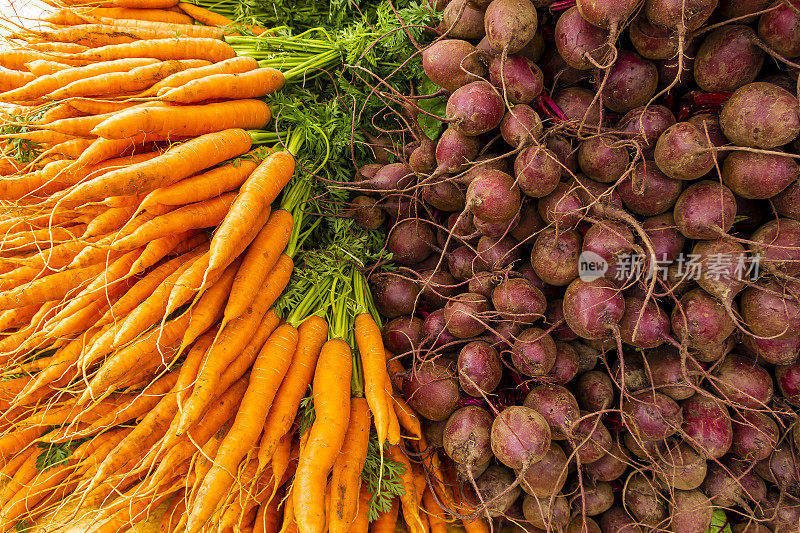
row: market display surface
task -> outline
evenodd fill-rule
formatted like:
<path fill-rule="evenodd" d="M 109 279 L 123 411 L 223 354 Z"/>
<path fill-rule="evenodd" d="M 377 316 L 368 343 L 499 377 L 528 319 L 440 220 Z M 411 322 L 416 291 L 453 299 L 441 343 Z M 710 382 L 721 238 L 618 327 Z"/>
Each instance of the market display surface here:
<path fill-rule="evenodd" d="M 41 18 L 3 21 L 6 39 L 0 63 L 0 531 L 300 532 L 315 533 L 488 531 L 595 533 L 800 533 L 800 102 L 800 2 L 793 0 L 337 0 L 331 2 L 247 0 L 54 0 Z"/>

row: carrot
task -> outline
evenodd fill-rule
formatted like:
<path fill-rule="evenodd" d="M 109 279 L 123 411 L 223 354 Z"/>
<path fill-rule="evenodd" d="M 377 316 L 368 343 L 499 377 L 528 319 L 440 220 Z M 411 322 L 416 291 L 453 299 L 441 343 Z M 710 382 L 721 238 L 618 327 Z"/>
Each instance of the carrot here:
<path fill-rule="evenodd" d="M 387 377 L 384 384 L 388 415 L 389 420 L 388 423 L 387 439 L 390 444 L 397 445 L 401 439 L 400 426 L 394 403 L 394 399 L 392 387 L 387 375 Z"/>
<path fill-rule="evenodd" d="M 169 254 L 175 251 L 176 247 L 189 241 L 192 247 L 208 241 L 207 237 L 202 233 L 195 230 L 190 230 L 185 232 L 169 235 L 152 241 L 146 245 L 144 250 L 141 255 L 131 267 L 129 275 L 135 275 L 140 273 L 152 266 Z"/>
<path fill-rule="evenodd" d="M 23 307 L 35 304 L 39 304 L 62 298 L 66 295 L 94 277 L 104 269 L 105 265 L 92 265 L 81 269 L 58 272 L 32 281 L 18 288 L 0 293 L 0 309 L 7 309 Z"/>
<path fill-rule="evenodd" d="M 159 524 L 159 533 L 172 533 L 177 530 L 178 523 L 186 512 L 186 502 L 187 496 L 184 489 L 182 487 L 175 495 L 170 503 Z"/>
<path fill-rule="evenodd" d="M 28 71 L 33 74 L 35 78 L 37 78 L 48 75 L 68 69 L 73 68 L 72 66 L 43 59 L 37 59 L 24 64 Z M 72 53 L 80 50 L 73 50 Z M 13 89 L 11 88 L 5 90 L 8 91 Z M 84 49 L 86 47 L 79 47 Z"/>
<path fill-rule="evenodd" d="M 8 134 L 3 136 L 3 138 L 22 139 L 39 144 L 56 144 L 77 138 L 76 136 L 71 134 L 66 134 L 61 132 L 43 129 L 39 130 L 34 130 L 21 133 Z"/>
<path fill-rule="evenodd" d="M 267 104 L 259 100 L 250 99 L 229 101 L 187 106 L 167 106 L 132 108 L 118 113 L 99 124 L 92 131 L 92 135 L 112 139 L 120 139 L 142 132 L 154 134 L 190 136 L 203 135 L 231 128 L 258 129 L 266 125 L 271 117 L 271 111 Z"/>
<path fill-rule="evenodd" d="M 65 104 L 87 115 L 98 115 L 116 112 L 142 104 L 140 102 L 122 101 L 109 101 L 87 98 L 72 98 Z"/>
<path fill-rule="evenodd" d="M 117 158 L 126 152 L 140 146 L 148 144 L 146 143 L 169 140 L 175 142 L 182 140 L 179 136 L 172 138 L 162 135 L 154 135 L 143 133 L 127 139 L 110 139 L 98 138 L 67 168 L 67 172 L 77 171 L 87 166 L 97 165 L 106 161 L 112 158 Z M 53 197 L 52 201 L 65 201 L 64 197 Z"/>
<path fill-rule="evenodd" d="M 281 514 L 280 505 L 283 498 L 283 491 L 279 490 L 269 501 L 260 504 L 254 526 L 254 533 L 277 533 L 280 528 L 281 518 Z"/>
<path fill-rule="evenodd" d="M 57 132 L 68 135 L 84 137 L 92 136 L 91 131 L 95 126 L 110 116 L 111 114 L 97 115 L 83 116 L 53 120 L 42 125 L 43 130 Z"/>
<path fill-rule="evenodd" d="M 291 459 L 292 445 L 293 436 L 292 433 L 286 433 L 279 441 L 272 456 L 271 462 L 271 466 L 273 481 L 273 489 L 270 497 L 274 497 L 277 493 L 285 474 L 287 473 Z M 258 468 L 259 472 L 262 469 Z"/>
<path fill-rule="evenodd" d="M 194 19 L 201 23 L 209 26 L 228 27 L 235 27 L 238 23 L 224 16 L 194 4 L 181 2 L 177 6 Z M 270 30 L 259 26 L 251 25 L 241 25 L 255 35 L 260 35 Z M 232 35 L 238 35 L 236 32 Z"/>
<path fill-rule="evenodd" d="M 23 87 L 0 94 L 0 101 L 13 101 L 30 100 L 41 97 L 69 84 L 75 81 L 99 75 L 117 72 L 125 72 L 137 67 L 157 63 L 157 59 L 152 58 L 132 57 L 97 63 L 75 68 L 71 68 L 40 77 Z M 36 58 L 48 60 L 50 56 L 43 58 Z"/>
<path fill-rule="evenodd" d="M 29 454 L 23 463 L 17 470 L 11 479 L 0 491 L 0 505 L 4 506 L 15 494 L 33 479 L 38 471 L 37 466 L 37 460 L 41 451 L 37 449 L 38 453 Z M 43 431 L 40 429 L 40 433 Z"/>
<path fill-rule="evenodd" d="M 129 32 L 139 36 L 139 38 L 156 38 L 156 32 L 168 37 L 179 36 L 185 37 L 206 38 L 222 39 L 224 36 L 224 32 L 217 28 L 192 24 L 157 21 L 147 21 L 134 19 L 122 20 L 106 17 L 97 17 L 93 20 L 103 25 L 115 27 L 122 31 Z M 146 37 L 149 33 L 153 37 Z"/>
<path fill-rule="evenodd" d="M 88 49 L 111 45 L 130 43 L 142 39 L 164 38 L 171 36 L 162 32 L 148 32 L 144 35 L 134 31 L 122 31 L 119 27 L 97 24 L 80 24 L 80 25 L 50 28 L 44 28 L 22 34 L 25 39 L 37 39 L 49 42 L 61 42 L 78 44 L 84 46 Z M 75 54 L 84 52 L 71 52 Z"/>
<path fill-rule="evenodd" d="M 421 533 L 424 529 L 424 525 L 419 516 L 418 499 L 414 475 L 410 462 L 403 451 L 397 446 L 391 445 L 387 447 L 389 457 L 393 460 L 401 464 L 404 468 L 404 472 L 401 477 L 401 481 L 405 491 L 400 497 L 402 512 L 409 529 L 410 533 Z"/>
<path fill-rule="evenodd" d="M 350 528 L 359 511 L 359 501 L 358 496 L 361 483 L 361 475 L 366 460 L 371 422 L 369 408 L 364 398 L 351 398 L 349 424 L 342 448 L 333 466 L 331 482 L 333 488 L 329 519 L 329 532 L 334 533 L 346 533 Z"/>
<path fill-rule="evenodd" d="M 91 6 L 118 7 L 133 8 L 162 9 L 171 8 L 177 5 L 177 0 L 62 0 L 62 4 L 68 5 Z"/>
<path fill-rule="evenodd" d="M 258 62 L 254 59 L 247 56 L 238 56 L 208 66 L 189 69 L 172 75 L 158 82 L 137 96 L 141 97 L 158 95 L 159 90 L 180 87 L 194 80 L 201 79 L 210 76 L 220 74 L 231 74 L 245 72 L 258 68 Z"/>
<path fill-rule="evenodd" d="M 166 491 L 160 494 L 145 498 L 129 498 L 129 504 L 122 507 L 114 514 L 97 526 L 90 530 L 93 533 L 121 533 L 128 530 L 131 526 L 146 519 L 151 512 L 172 496 L 172 492 Z"/>
<path fill-rule="evenodd" d="M 102 176 L 83 183 L 72 190 L 64 199 L 81 203 L 93 200 L 100 200 L 109 196 L 131 194 L 150 191 L 157 188 L 169 185 L 225 160 L 238 156 L 246 152 L 251 147 L 251 137 L 242 129 L 230 129 L 201 136 L 172 147 L 163 154 L 148 161 L 110 172 Z"/>
<path fill-rule="evenodd" d="M 68 53 L 77 53 L 85 51 L 87 47 L 72 43 L 52 42 L 33 43 L 29 42 L 25 44 L 25 48 L 45 52 Z"/>
<path fill-rule="evenodd" d="M 298 331 L 290 325 L 286 324 L 277 328 L 269 338 L 256 359 L 250 377 L 250 382 L 231 428 L 220 446 L 215 459 L 215 463 L 204 479 L 187 523 L 187 531 L 196 532 L 206 523 L 233 481 L 232 473 L 250 448 L 255 445 L 277 390 L 289 366 L 297 344 Z"/>
<path fill-rule="evenodd" d="M 210 100 L 225 99 L 260 98 L 270 94 L 282 88 L 285 82 L 285 78 L 281 72 L 272 68 L 261 68 L 244 73 L 232 74 L 218 74 L 191 81 L 183 86 L 171 89 L 161 89 L 158 94 L 159 100 L 175 103 L 187 104 Z"/>
<path fill-rule="evenodd" d="M 479 516 L 479 517 L 471 519 L 463 519 L 462 522 L 463 527 L 466 533 L 489 533 L 490 529 L 485 518 Z M 475 510 L 474 506 L 467 501 L 461 494 L 455 494 L 456 501 L 458 512 L 468 515 L 474 512 Z M 453 491 L 457 493 L 458 491 Z"/>
<path fill-rule="evenodd" d="M 0 313 L 0 332 L 6 331 L 6 330 L 18 327 L 28 322 L 42 306 L 38 304 L 33 304 L 33 305 L 7 310 Z"/>
<path fill-rule="evenodd" d="M 191 396 L 183 407 L 180 422 L 176 431 L 178 435 L 185 433 L 201 416 L 214 396 L 214 390 L 219 382 L 223 369 L 237 357 L 247 345 L 251 335 L 257 330 L 268 308 L 275 301 L 263 296 L 270 290 L 266 286 L 261 292 L 260 297 L 249 307 L 247 312 L 236 320 L 224 326 L 220 332 L 214 344 L 207 354 L 201 368 Z"/>
<path fill-rule="evenodd" d="M 348 531 L 354 533 L 369 533 L 369 504 L 371 497 L 367 483 L 362 483 L 357 498 L 357 512 L 353 521 Z"/>
<path fill-rule="evenodd" d="M 178 341 L 186 329 L 190 318 L 189 314 L 185 314 L 168 322 L 161 327 L 155 328 L 136 342 L 129 345 L 117 352 L 107 359 L 89 382 L 82 396 L 77 401 L 81 404 L 101 393 L 106 395 L 112 390 L 112 386 L 132 369 L 138 365 L 157 363 L 168 365 L 174 356 L 172 352 L 172 345 Z"/>
<path fill-rule="evenodd" d="M 0 68 L 0 91 L 6 92 L 7 91 L 19 88 L 33 81 L 37 77 L 33 73 L 16 70 L 12 70 L 4 68 Z"/>
<path fill-rule="evenodd" d="M 242 239 L 247 229 L 254 219 L 261 206 L 271 204 L 292 176 L 295 166 L 295 160 L 289 152 L 275 152 L 267 157 L 248 178 L 242 186 L 239 194 L 228 215 L 219 226 L 211 243 L 209 265 L 209 270 L 213 270 L 230 258 L 232 254 L 232 250 Z"/>
<path fill-rule="evenodd" d="M 365 396 L 375 420 L 375 425 L 379 444 L 382 448 L 388 433 L 390 418 L 389 410 L 391 406 L 387 403 L 387 397 L 385 392 L 387 376 L 386 369 L 386 358 L 383 346 L 381 331 L 369 313 L 361 313 L 355 317 L 354 333 L 358 348 L 363 371 Z"/>
<path fill-rule="evenodd" d="M 137 210 L 136 205 L 132 207 L 128 207 L 110 208 L 90 222 L 87 226 L 82 238 L 94 237 L 102 235 L 121 228 L 131 219 L 135 216 Z"/>
<path fill-rule="evenodd" d="M 242 259 L 236 259 L 225 271 L 218 281 L 207 290 L 192 306 L 189 310 L 191 317 L 188 327 L 182 338 L 179 350 L 179 354 L 200 335 L 221 318 L 225 303 L 228 299 L 235 275 Z"/>
<path fill-rule="evenodd" d="M 328 336 L 328 323 L 321 317 L 312 315 L 298 326 L 299 337 L 297 350 L 287 374 L 276 395 L 273 407 L 268 414 L 264 427 L 264 433 L 260 444 L 258 457 L 260 469 L 266 466 L 277 446 L 280 438 L 288 433 L 295 418 L 300 403 L 312 381 L 320 352 Z"/>
<path fill-rule="evenodd" d="M 436 500 L 430 488 L 426 487 L 423 493 L 423 503 L 424 509 L 427 514 L 431 533 L 447 533 L 447 519 L 444 511 Z"/>
<path fill-rule="evenodd" d="M 393 500 L 391 509 L 388 511 L 380 514 L 371 524 L 371 529 L 372 533 L 394 533 L 396 529 L 397 520 L 399 512 L 399 500 L 396 496 Z"/>
<path fill-rule="evenodd" d="M 258 164 L 250 159 L 242 159 L 185 179 L 163 188 L 156 189 L 147 195 L 141 203 L 140 208 L 145 209 L 151 205 L 163 204 L 170 205 L 182 205 L 205 200 L 237 188 L 243 183 Z"/>
<path fill-rule="evenodd" d="M 0 66 L 13 70 L 24 71 L 26 63 L 39 59 L 52 60 L 56 57 L 51 54 L 34 50 L 18 49 L 7 49 L 0 53 Z M 66 56 L 57 56 L 58 62 L 73 66 L 86 64 L 88 61 L 82 58 Z M 28 100 L 27 98 L 16 98 L 17 101 Z"/>
<path fill-rule="evenodd" d="M 42 156 L 47 155 L 62 155 L 73 160 L 78 159 L 87 149 L 93 145 L 95 139 L 91 138 L 76 138 L 63 141 L 54 146 L 41 154 Z"/>
<path fill-rule="evenodd" d="M 17 454 L 10 458 L 4 458 L 4 463 L 0 472 L 0 482 L 6 483 L 12 478 L 16 472 L 32 454 L 37 454 L 41 451 L 35 447 L 31 447 Z"/>
<path fill-rule="evenodd" d="M 289 241 L 293 226 L 293 216 L 287 211 L 280 209 L 272 213 L 267 223 L 252 242 L 248 248 L 240 269 L 237 273 L 230 292 L 231 296 L 225 309 L 224 318 L 226 322 L 240 316 L 252 299 L 256 292 L 272 270 Z"/>
<path fill-rule="evenodd" d="M 68 98 L 93 96 L 93 97 L 140 91 L 150 87 L 154 83 L 167 77 L 177 72 L 210 64 L 206 60 L 187 59 L 185 60 L 168 60 L 152 64 L 143 65 L 126 72 L 118 72 L 104 73 L 74 81 L 47 94 L 47 98 L 59 100 Z"/>
<path fill-rule="evenodd" d="M 316 418 L 311 428 L 307 444 L 300 456 L 295 477 L 293 494 L 296 519 L 300 530 L 304 532 L 321 532 L 325 526 L 324 503 L 325 481 L 333 466 L 337 455 L 342 447 L 349 421 L 350 407 L 350 386 L 352 367 L 352 356 L 349 346 L 339 339 L 332 339 L 323 344 L 313 382 L 313 393 Z"/>
<path fill-rule="evenodd" d="M 180 37 L 144 40 L 123 44 L 105 46 L 88 50 L 81 53 L 68 55 L 63 57 L 76 61 L 86 60 L 99 61 L 106 61 L 124 58 L 153 58 L 162 60 L 197 59 L 204 59 L 215 63 L 236 56 L 235 51 L 230 45 L 220 39 Z"/>
<path fill-rule="evenodd" d="M 212 199 L 187 205 L 164 215 L 156 217 L 152 220 L 144 224 L 133 233 L 117 241 L 111 245 L 110 249 L 123 250 L 130 249 L 145 245 L 153 240 L 173 234 L 183 233 L 189 230 L 216 226 L 224 218 L 237 195 L 233 191 Z"/>
<path fill-rule="evenodd" d="M 148 20 L 181 24 L 192 24 L 192 19 L 186 15 L 167 10 L 159 9 L 127 8 L 108 8 L 96 7 L 94 8 L 83 8 L 61 9 L 43 17 L 42 21 L 57 25 L 74 25 L 81 24 L 96 17 L 104 17 L 118 19 L 141 20 Z"/>

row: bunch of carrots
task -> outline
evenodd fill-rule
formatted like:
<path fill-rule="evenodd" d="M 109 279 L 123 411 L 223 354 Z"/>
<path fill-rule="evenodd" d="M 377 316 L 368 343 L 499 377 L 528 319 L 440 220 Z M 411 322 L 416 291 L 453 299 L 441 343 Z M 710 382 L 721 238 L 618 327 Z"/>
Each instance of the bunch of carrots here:
<path fill-rule="evenodd" d="M 264 98 L 296 79 L 308 80 L 342 59 L 336 46 L 289 38 L 257 25 L 239 23 L 200 7 L 171 0 L 106 0 L 92 5 L 63 3 L 34 30 L 19 29 L 12 37 L 15 48 L 0 52 L 0 149 L 0 531 L 24 531 L 45 517 L 69 523 L 87 516 L 86 530 L 97 533 L 120 532 L 162 513 L 160 531 L 393 532 L 400 515 L 412 532 L 445 531 L 445 507 L 469 514 L 469 505 L 452 492 L 436 455 L 430 453 L 416 416 L 395 388 L 404 371 L 383 347 L 378 320 L 360 264 L 344 260 L 340 243 L 306 255 L 303 245 L 320 224 L 308 215 L 315 174 L 303 165 L 326 158 L 302 153 L 312 132 L 289 126 L 286 132 L 265 130 L 274 112 Z"/>

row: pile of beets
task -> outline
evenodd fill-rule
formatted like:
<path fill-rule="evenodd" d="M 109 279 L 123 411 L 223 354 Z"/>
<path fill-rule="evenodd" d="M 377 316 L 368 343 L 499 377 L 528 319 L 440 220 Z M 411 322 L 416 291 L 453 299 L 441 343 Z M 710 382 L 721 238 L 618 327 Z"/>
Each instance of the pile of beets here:
<path fill-rule="evenodd" d="M 800 2 L 784 0 L 454 0 L 435 3 L 444 12 L 437 39 L 421 52 L 425 74 L 441 91 L 402 98 L 408 126 L 401 140 L 384 133 L 374 162 L 359 168 L 352 216 L 364 228 L 387 228 L 387 247 L 398 270 L 373 274 L 370 281 L 378 309 L 386 319 L 384 345 L 403 362 L 402 389 L 409 403 L 424 417 L 428 442 L 446 458 L 483 516 L 521 531 L 704 533 L 720 509 L 734 533 L 800 532 L 800 426 L 796 412 L 800 402 L 800 113 L 796 59 L 800 54 Z M 441 98 L 447 104 L 436 139 L 425 134 L 419 122 L 431 121 L 430 101 Z"/>

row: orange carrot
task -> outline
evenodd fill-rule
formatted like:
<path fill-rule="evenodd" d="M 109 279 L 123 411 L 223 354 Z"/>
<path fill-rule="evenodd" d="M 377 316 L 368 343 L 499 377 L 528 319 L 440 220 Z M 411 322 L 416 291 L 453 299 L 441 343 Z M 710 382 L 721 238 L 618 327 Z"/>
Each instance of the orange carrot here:
<path fill-rule="evenodd" d="M 274 497 L 283 481 L 284 474 L 287 473 L 291 459 L 293 434 L 287 432 L 279 441 L 272 456 L 271 462 L 271 466 L 273 482 L 273 489 L 270 497 Z"/>
<path fill-rule="evenodd" d="M 324 501 L 326 480 L 342 447 L 349 421 L 350 407 L 350 386 L 352 367 L 352 353 L 347 343 L 338 339 L 331 339 L 323 345 L 314 377 L 313 386 L 314 405 L 316 417 L 311 429 L 306 446 L 300 455 L 293 488 L 294 508 L 296 520 L 301 531 L 312 533 L 321 533 L 325 525 Z"/>
<path fill-rule="evenodd" d="M 421 533 L 425 529 L 421 518 L 420 520 L 418 502 L 419 498 L 416 487 L 414 473 L 410 462 L 403 451 L 397 446 L 391 445 L 387 447 L 388 449 L 388 454 L 391 459 L 401 464 L 404 468 L 404 472 L 401 477 L 401 481 L 405 491 L 400 497 L 402 512 L 411 533 Z"/>
<path fill-rule="evenodd" d="M 179 245 L 194 247 L 208 241 L 207 237 L 202 233 L 195 230 L 190 230 L 185 232 L 174 234 L 156 239 L 147 244 L 140 257 L 135 261 L 130 270 L 129 275 L 135 275 L 140 273 L 152 266 L 172 252 L 174 252 Z"/>
<path fill-rule="evenodd" d="M 387 406 L 388 418 L 387 439 L 390 444 L 397 445 L 401 441 L 400 426 L 394 403 L 394 400 L 392 386 L 387 376 L 384 382 L 385 394 Z"/>
<path fill-rule="evenodd" d="M 277 533 L 280 528 L 281 518 L 280 505 L 283 498 L 283 491 L 279 490 L 270 500 L 260 505 L 256 517 L 254 528 L 254 533 Z"/>
<path fill-rule="evenodd" d="M 42 21 L 57 25 L 74 25 L 81 24 L 96 17 L 105 17 L 119 19 L 142 20 L 148 20 L 181 24 L 192 24 L 192 19 L 186 15 L 167 10 L 159 9 L 133 8 L 105 8 L 101 7 L 89 8 L 81 8 L 77 7 L 70 9 L 61 9 L 42 17 Z"/>
<path fill-rule="evenodd" d="M 186 502 L 187 496 L 185 493 L 185 489 L 182 488 L 176 493 L 161 520 L 159 526 L 159 533 L 172 533 L 177 530 L 178 523 L 182 518 L 186 511 Z"/>
<path fill-rule="evenodd" d="M 0 491 L 0 505 L 5 505 L 16 493 L 26 485 L 35 477 L 38 470 L 36 466 L 38 457 L 41 451 L 35 453 L 28 455 L 25 461 L 17 470 L 12 478 Z M 43 432 L 40 428 L 39 433 Z"/>
<path fill-rule="evenodd" d="M 99 24 L 116 27 L 126 32 L 130 32 L 143 38 L 155 38 L 157 33 L 171 37 L 175 36 L 220 39 L 224 38 L 224 32 L 217 28 L 192 24 L 157 21 L 148 21 L 132 19 L 122 20 L 101 16 L 94 19 Z"/>
<path fill-rule="evenodd" d="M 372 533 L 394 533 L 396 530 L 396 526 L 400 507 L 399 500 L 396 496 L 393 500 L 391 509 L 385 513 L 381 513 L 376 520 L 371 523 L 371 529 Z"/>
<path fill-rule="evenodd" d="M 357 510 L 355 518 L 348 531 L 354 533 L 369 533 L 369 502 L 372 497 L 367 484 L 362 483 L 360 487 L 356 502 Z"/>
<path fill-rule="evenodd" d="M 269 106 L 261 100 L 248 99 L 184 106 L 151 106 L 124 110 L 108 118 L 93 129 L 91 134 L 110 139 L 126 138 L 141 132 L 166 135 L 193 136 L 208 134 L 231 128 L 254 129 L 263 128 L 269 121 L 272 115 Z"/>
<path fill-rule="evenodd" d="M 141 203 L 141 209 L 146 209 L 151 205 L 163 204 L 170 205 L 184 205 L 194 202 L 206 200 L 237 188 L 243 183 L 256 167 L 257 163 L 250 159 L 242 159 L 185 179 L 163 188 L 156 189 L 147 195 Z"/>
<path fill-rule="evenodd" d="M 192 81 L 219 74 L 231 74 L 245 72 L 258 68 L 258 62 L 254 59 L 247 56 L 239 56 L 207 66 L 190 69 L 172 75 L 156 83 L 151 87 L 137 96 L 141 97 L 158 95 L 159 90 L 180 87 Z"/>
<path fill-rule="evenodd" d="M 95 277 L 104 269 L 106 265 L 92 265 L 85 268 L 74 270 L 68 270 L 49 275 L 30 282 L 18 288 L 0 293 L 0 309 L 9 309 L 44 303 L 62 298 L 69 293 Z"/>
<path fill-rule="evenodd" d="M 278 261 L 281 253 L 289 242 L 293 226 L 293 216 L 287 211 L 280 209 L 272 213 L 266 224 L 249 246 L 243 260 L 241 267 L 237 273 L 230 292 L 230 298 L 225 309 L 224 318 L 226 322 L 231 320 L 241 315 L 252 300 L 257 290 L 263 283 Z"/>
<path fill-rule="evenodd" d="M 98 115 L 116 112 L 142 104 L 140 102 L 122 101 L 112 101 L 84 98 L 72 98 L 66 103 L 71 107 L 87 115 Z M 149 60 L 154 62 L 157 60 Z"/>
<path fill-rule="evenodd" d="M 81 53 L 65 56 L 65 58 L 76 61 L 86 60 L 99 61 L 106 61 L 124 58 L 153 58 L 162 60 L 181 59 L 204 59 L 215 63 L 236 56 L 235 51 L 230 45 L 220 39 L 183 37 L 181 38 L 171 38 L 143 40 L 125 44 L 112 45 L 91 49 Z"/>
<path fill-rule="evenodd" d="M 226 27 L 235 27 L 236 22 L 224 16 L 194 4 L 181 2 L 177 6 L 194 19 L 203 24 L 211 26 Z M 245 24 L 241 26 L 254 35 L 260 35 L 271 30 L 258 26 Z M 232 34 L 238 35 L 236 32 Z"/>
<path fill-rule="evenodd" d="M 4 68 L 0 68 L 0 91 L 6 92 L 23 86 L 34 80 L 36 76 L 30 72 L 25 72 L 16 70 L 12 70 Z"/>
<path fill-rule="evenodd" d="M 427 514 L 431 533 L 447 533 L 447 519 L 444 511 L 436 500 L 429 487 L 425 487 L 423 495 L 423 503 L 424 509 Z"/>
<path fill-rule="evenodd" d="M 111 196 L 148 192 L 159 187 L 167 186 L 218 163 L 245 153 L 251 147 L 251 137 L 242 129 L 230 129 L 201 136 L 173 147 L 163 154 L 148 161 L 110 172 L 97 178 L 87 181 L 73 189 L 64 199 L 79 202 L 98 200 Z"/>
<path fill-rule="evenodd" d="M 270 68 L 260 68 L 245 73 L 223 74 L 213 75 L 191 81 L 180 87 L 169 89 L 161 89 L 158 94 L 159 100 L 175 103 L 190 104 L 209 100 L 226 99 L 260 98 L 270 94 L 282 88 L 286 80 L 280 71 Z"/>
<path fill-rule="evenodd" d="M 47 53 L 34 50 L 18 49 L 7 49 L 0 53 L 0 67 L 4 67 L 8 69 L 23 71 L 25 70 L 25 64 L 38 59 L 52 60 L 56 57 Z M 68 56 L 58 56 L 58 62 L 74 66 L 77 65 L 85 65 L 89 60 Z M 17 101 L 26 100 L 30 100 L 27 98 L 16 98 Z"/>
<path fill-rule="evenodd" d="M 333 466 L 331 479 L 332 491 L 331 512 L 328 518 L 329 522 L 329 532 L 334 533 L 345 533 L 350 530 L 352 524 L 359 512 L 359 488 L 361 484 L 361 475 L 366 460 L 371 422 L 368 405 L 364 398 L 352 398 L 350 410 L 349 423 L 342 448 Z"/>
<path fill-rule="evenodd" d="M 264 428 L 264 433 L 260 444 L 258 457 L 260 469 L 266 466 L 277 446 L 280 438 L 288 433 L 295 418 L 300 403 L 312 381 L 320 352 L 328 336 L 328 323 L 321 317 L 313 315 L 300 324 L 298 329 L 299 337 L 297 350 L 287 374 L 276 395 L 273 408 L 269 412 Z"/>
<path fill-rule="evenodd" d="M 98 115 L 83 116 L 53 120 L 41 126 L 46 130 L 74 136 L 87 137 L 91 136 L 91 130 L 98 124 L 110 116 L 112 114 Z"/>
<path fill-rule="evenodd" d="M 56 73 L 66 69 L 75 68 L 73 66 L 42 59 L 37 59 L 25 64 L 25 66 L 36 78 Z M 73 50 L 69 53 L 72 53 L 83 50 Z M 65 45 L 70 43 L 61 43 Z M 86 47 L 78 47 L 82 49 Z"/>
<path fill-rule="evenodd" d="M 155 59 L 151 58 L 132 57 L 97 63 L 80 67 L 68 69 L 37 78 L 34 82 L 15 90 L 5 92 L 0 95 L 0 101 L 13 101 L 30 100 L 38 98 L 78 80 L 94 76 L 115 72 L 124 72 L 140 66 L 153 64 L 159 62 Z M 41 58 L 46 60 L 50 58 Z"/>
<path fill-rule="evenodd" d="M 257 358 L 252 371 L 247 391 L 232 426 L 217 452 L 214 465 L 204 479 L 188 520 L 187 531 L 196 532 L 202 527 L 214 512 L 224 493 L 230 486 L 233 481 L 232 473 L 250 448 L 255 445 L 264 423 L 268 411 L 279 385 L 289 366 L 297 343 L 298 334 L 296 329 L 290 325 L 286 324 L 277 328 L 270 337 Z"/>
<path fill-rule="evenodd" d="M 28 49 L 45 52 L 68 53 L 77 53 L 85 51 L 87 47 L 72 43 L 52 42 L 29 43 L 24 46 Z"/>
<path fill-rule="evenodd" d="M 385 363 L 386 359 L 380 329 L 369 313 L 362 313 L 356 316 L 354 330 L 363 370 L 365 396 L 375 420 L 375 425 L 379 444 L 382 448 L 387 437 L 390 419 L 389 406 L 385 392 L 387 376 Z"/>
<path fill-rule="evenodd" d="M 167 77 L 177 72 L 210 64 L 205 60 L 188 59 L 186 60 L 169 60 L 152 64 L 140 66 L 126 72 L 118 72 L 106 73 L 74 81 L 49 93 L 48 98 L 57 100 L 75 97 L 100 96 L 113 95 L 144 90 L 154 83 Z"/>
<path fill-rule="evenodd" d="M 287 152 L 275 152 L 267 157 L 248 178 L 242 186 L 240 192 L 229 213 L 217 229 L 211 243 L 209 265 L 209 270 L 213 270 L 231 259 L 233 249 L 241 240 L 262 206 L 271 204 L 292 176 L 295 166 L 294 156 Z"/>

